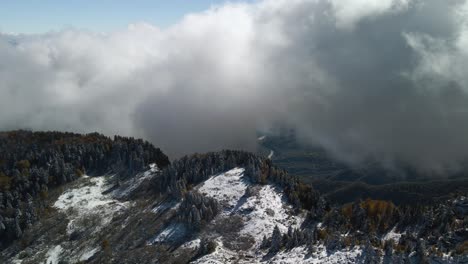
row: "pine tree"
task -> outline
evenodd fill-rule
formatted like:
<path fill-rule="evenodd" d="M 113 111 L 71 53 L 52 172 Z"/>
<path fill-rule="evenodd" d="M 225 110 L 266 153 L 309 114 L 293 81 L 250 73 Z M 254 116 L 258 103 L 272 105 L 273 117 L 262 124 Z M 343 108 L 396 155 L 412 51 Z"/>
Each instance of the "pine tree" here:
<path fill-rule="evenodd" d="M 275 253 L 279 251 L 281 249 L 282 245 L 282 235 L 277 225 L 276 225 L 274 229 L 272 234 L 271 241 L 270 251 L 271 253 Z"/>

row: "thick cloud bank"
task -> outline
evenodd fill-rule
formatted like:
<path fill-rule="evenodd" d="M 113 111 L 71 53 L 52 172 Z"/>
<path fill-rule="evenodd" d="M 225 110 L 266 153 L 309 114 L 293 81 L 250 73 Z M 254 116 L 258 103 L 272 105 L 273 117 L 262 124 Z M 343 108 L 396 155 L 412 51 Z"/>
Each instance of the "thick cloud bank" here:
<path fill-rule="evenodd" d="M 418 168 L 442 171 L 455 168 L 468 158 L 468 7 L 467 1 L 412 0 L 266 0 L 251 4 L 225 4 L 201 13 L 188 15 L 182 21 L 165 30 L 146 24 L 135 24 L 122 31 L 105 34 L 68 30 L 41 35 L 0 35 L 0 129 L 28 128 L 32 129 L 90 131 L 146 137 L 174 156 L 186 153 L 227 148 L 253 149 L 256 130 L 279 122 L 295 128 L 304 142 L 322 145 L 335 155 L 349 162 L 359 162 L 368 158 L 375 158 L 390 166 L 403 161 Z"/>

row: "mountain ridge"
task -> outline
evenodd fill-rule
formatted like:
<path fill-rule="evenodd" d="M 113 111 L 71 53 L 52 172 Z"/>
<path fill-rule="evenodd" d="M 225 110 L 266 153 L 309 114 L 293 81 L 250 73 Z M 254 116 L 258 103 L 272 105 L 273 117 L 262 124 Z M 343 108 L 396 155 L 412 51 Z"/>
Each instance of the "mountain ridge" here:
<path fill-rule="evenodd" d="M 340 263 L 345 262 L 368 263 L 462 263 L 467 261 L 468 247 L 466 243 L 468 218 L 468 200 L 465 195 L 456 195 L 437 204 L 397 206 L 390 201 L 376 200 L 358 200 L 341 205 L 333 205 L 313 188 L 274 165 L 270 159 L 241 151 L 224 150 L 224 151 L 190 155 L 169 163 L 162 155 L 158 165 L 149 159 L 140 169 L 129 173 L 130 162 L 125 163 L 123 173 L 108 169 L 118 167 L 110 163 L 106 165 L 107 174 L 91 176 L 83 175 L 52 189 L 43 205 L 44 213 L 0 252 L 0 260 L 6 263 L 201 263 Z"/>

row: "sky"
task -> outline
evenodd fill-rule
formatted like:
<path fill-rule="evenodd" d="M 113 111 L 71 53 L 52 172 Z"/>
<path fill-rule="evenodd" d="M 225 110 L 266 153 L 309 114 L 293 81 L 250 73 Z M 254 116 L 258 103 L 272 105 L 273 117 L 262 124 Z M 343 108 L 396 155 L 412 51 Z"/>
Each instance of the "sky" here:
<path fill-rule="evenodd" d="M 178 0 L 167 1 L 163 0 L 71 0 L 64 1 L 60 0 L 16 0 L 14 1 L 0 0 L 0 30 L 4 32 L 34 34 L 43 33 L 71 28 L 101 32 L 109 32 L 119 30 L 130 24 L 141 22 L 146 22 L 162 28 L 167 27 L 175 23 L 185 15 L 190 13 L 201 12 L 213 6 L 223 4 L 224 0 L 198 0 L 194 1 Z M 231 2 L 240 2 L 237 0 L 231 0 Z"/>
<path fill-rule="evenodd" d="M 258 130 L 273 131 L 277 125 L 294 129 L 301 143 L 322 146 L 332 155 L 345 162 L 356 164 L 372 160 L 390 168 L 407 166 L 441 175 L 460 170 L 468 160 L 468 0 L 260 0 L 253 2 L 223 2 L 211 7 L 209 2 L 189 1 L 171 2 L 164 6 L 138 1 L 112 1 L 114 8 L 112 13 L 110 2 L 101 1 L 89 11 L 71 1 L 27 1 L 35 4 L 19 15 L 18 7 L 4 8 L 11 4 L 2 3 L 0 19 L 0 130 L 24 129 L 69 131 L 86 133 L 96 131 L 111 136 L 116 134 L 147 139 L 173 158 L 186 154 L 227 149 L 256 150 Z M 168 16 L 157 18 L 158 12 Z"/>

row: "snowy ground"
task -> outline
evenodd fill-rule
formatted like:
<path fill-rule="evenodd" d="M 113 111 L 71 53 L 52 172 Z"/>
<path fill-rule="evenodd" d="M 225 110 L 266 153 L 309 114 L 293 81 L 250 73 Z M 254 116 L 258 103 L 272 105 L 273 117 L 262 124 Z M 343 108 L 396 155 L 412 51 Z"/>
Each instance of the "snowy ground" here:
<path fill-rule="evenodd" d="M 176 209 L 180 206 L 180 202 L 173 201 L 169 201 L 169 202 L 164 201 L 158 204 L 153 208 L 151 210 L 153 213 L 158 214 L 162 213 L 167 210 L 171 209 L 172 210 L 178 210 Z"/>
<path fill-rule="evenodd" d="M 181 247 L 184 248 L 191 249 L 195 249 L 199 247 L 200 245 L 201 241 L 198 237 L 197 239 L 192 240 L 183 244 Z"/>
<path fill-rule="evenodd" d="M 89 232 L 97 232 L 110 223 L 114 215 L 129 207 L 131 205 L 128 201 L 123 203 L 113 198 L 112 193 L 102 194 L 111 187 L 106 184 L 106 178 L 111 176 L 92 177 L 84 176 L 75 182 L 72 188 L 61 194 L 53 205 L 57 209 L 68 217 L 67 232 L 68 236 L 75 231 L 83 230 Z M 32 263 L 51 264 L 58 264 L 62 260 L 67 260 L 71 263 L 76 263 L 80 261 L 85 261 L 92 257 L 100 249 L 83 247 L 76 245 L 71 247 L 68 241 L 51 246 L 45 245 L 38 247 L 37 251 L 29 253 L 29 258 L 34 259 Z M 19 257 L 19 253 L 12 261 L 17 264 L 24 262 Z"/>
<path fill-rule="evenodd" d="M 270 150 L 270 152 L 268 156 L 268 159 L 272 159 L 273 155 L 274 155 L 274 151 L 272 150 Z"/>
<path fill-rule="evenodd" d="M 198 191 L 206 196 L 211 197 L 219 201 L 224 207 L 220 217 L 238 215 L 242 217 L 244 221 L 244 225 L 239 235 L 248 235 L 253 237 L 256 242 L 253 248 L 247 253 L 253 256 L 259 253 L 259 246 L 264 236 L 270 237 L 276 224 L 282 232 L 286 232 L 289 226 L 295 227 L 299 227 L 305 219 L 301 216 L 292 215 L 292 208 L 286 201 L 285 197 L 273 185 L 254 185 L 244 176 L 244 168 L 234 168 L 232 170 L 213 176 L 198 187 Z M 201 263 L 225 263 L 226 260 L 239 255 L 239 252 L 233 252 L 220 246 L 217 251 L 203 258 Z M 250 196 L 246 196 L 246 191 L 249 186 L 259 189 L 257 193 Z"/>
<path fill-rule="evenodd" d="M 248 261 L 243 261 L 239 259 L 239 252 L 236 252 L 229 250 L 222 246 L 222 242 L 219 240 L 217 240 L 218 246 L 214 252 L 208 255 L 206 255 L 200 258 L 195 261 L 191 262 L 193 264 L 214 264 L 237 263 L 258 263 L 258 261 L 254 262 L 252 258 Z"/>
<path fill-rule="evenodd" d="M 121 183 L 121 184 L 118 189 L 117 189 L 113 192 L 113 196 L 119 199 L 126 198 L 128 197 L 143 184 L 146 182 L 148 182 L 160 172 L 160 171 L 156 164 L 155 165 L 154 163 L 149 165 L 149 170 L 146 171 L 138 174 L 133 177 L 129 180 L 125 182 Z"/>
<path fill-rule="evenodd" d="M 395 227 L 387 233 L 382 239 L 384 241 L 393 240 L 395 244 L 396 243 L 398 242 L 402 235 L 402 234 L 395 231 Z"/>
<path fill-rule="evenodd" d="M 83 262 L 88 260 L 89 259 L 94 256 L 95 253 L 99 251 L 99 248 L 94 248 L 90 249 L 81 254 L 79 261 L 83 261 Z"/>
<path fill-rule="evenodd" d="M 333 252 L 329 252 L 322 246 L 316 247 L 315 253 L 309 254 L 309 250 L 304 247 L 298 247 L 291 250 L 278 252 L 276 255 L 271 258 L 246 254 L 244 255 L 227 249 L 220 245 L 216 250 L 216 251 L 208 255 L 204 256 L 191 263 L 196 264 L 203 264 L 208 263 L 213 264 L 236 263 L 243 263 L 241 264 L 253 263 L 298 264 L 330 264 L 353 263 L 359 263 L 363 256 L 362 253 L 362 249 L 356 247 L 356 248 Z"/>
<path fill-rule="evenodd" d="M 59 259 L 60 255 L 61 254 L 63 250 L 61 246 L 59 245 L 49 250 L 47 254 L 47 259 L 45 262 L 45 264 L 57 264 L 59 263 Z"/>
<path fill-rule="evenodd" d="M 54 207 L 65 213 L 69 219 L 67 230 L 68 234 L 70 234 L 74 231 L 81 228 L 81 222 L 91 219 L 95 220 L 94 227 L 96 231 L 110 222 L 114 214 L 126 208 L 130 205 L 127 201 L 123 203 L 116 200 L 109 194 L 106 195 L 102 193 L 109 187 L 105 185 L 106 180 L 106 176 L 96 177 L 90 177 L 84 176 L 88 181 L 84 182 L 80 187 L 69 190 L 61 195 L 55 203 Z"/>
<path fill-rule="evenodd" d="M 200 185 L 197 189 L 202 193 L 217 200 L 225 207 L 220 217 L 239 215 L 244 219 L 244 225 L 239 235 L 249 235 L 255 238 L 256 243 L 251 249 L 245 252 L 238 252 L 230 250 L 224 247 L 221 239 L 216 239 L 218 246 L 214 252 L 195 261 L 194 263 L 275 263 L 353 263 L 357 261 L 362 255 L 362 250 L 358 248 L 334 252 L 329 252 L 322 246 L 316 247 L 315 253 L 309 254 L 309 250 L 303 247 L 299 247 L 288 251 L 281 251 L 270 259 L 265 257 L 266 252 L 262 252 L 259 248 L 261 242 L 264 236 L 270 237 L 275 226 L 278 226 L 283 233 L 287 232 L 288 226 L 299 227 L 303 222 L 305 218 L 301 215 L 293 215 L 292 208 L 287 202 L 282 193 L 272 185 L 254 185 L 248 180 L 244 178 L 244 169 L 240 168 L 236 168 L 226 172 L 212 177 Z M 254 186 L 259 190 L 254 195 L 246 196 L 246 191 L 249 186 Z"/>
<path fill-rule="evenodd" d="M 254 237 L 257 243 L 257 245 L 260 244 L 264 236 L 270 237 L 276 225 L 282 233 L 287 232 L 288 227 L 291 226 L 297 228 L 302 224 L 304 220 L 302 216 L 296 216 L 291 213 L 292 207 L 287 204 L 284 197 L 271 185 L 262 186 L 262 187 L 257 195 L 248 198 L 246 202 L 240 207 L 240 210 L 252 210 L 246 217 L 246 222 L 244 227 L 241 232 L 241 234 L 248 234 Z"/>
<path fill-rule="evenodd" d="M 110 223 L 114 215 L 131 206 L 128 202 L 123 203 L 115 200 L 111 194 L 102 194 L 110 187 L 106 183 L 106 178 L 111 176 L 92 177 L 83 176 L 76 187 L 69 190 L 60 195 L 53 207 L 66 214 L 69 221 L 67 227 L 67 233 L 70 234 L 78 230 L 87 229 L 96 232 L 106 225 Z M 46 259 L 44 264 L 58 264 L 61 259 L 67 259 L 72 260 L 68 251 L 64 250 L 60 244 L 49 249 L 46 254 Z M 93 256 L 99 249 L 97 248 L 88 248 L 83 251 L 79 251 L 74 253 L 79 261 L 85 261 Z M 72 263 L 77 262 L 75 259 Z"/>
<path fill-rule="evenodd" d="M 186 231 L 186 229 L 184 225 L 180 223 L 175 223 L 170 225 L 158 234 L 150 241 L 146 244 L 150 245 L 164 242 L 165 243 L 178 240 L 179 239 L 185 235 Z"/>
<path fill-rule="evenodd" d="M 240 200 L 244 195 L 247 188 L 250 183 L 248 180 L 243 178 L 244 170 L 243 168 L 236 168 L 227 172 L 214 176 L 207 180 L 200 186 L 198 190 L 199 192 L 215 199 L 219 201 L 224 207 L 224 214 L 229 214 L 233 211 Z"/>
<path fill-rule="evenodd" d="M 296 264 L 315 264 L 324 263 L 331 264 L 352 263 L 356 263 L 361 258 L 362 254 L 362 250 L 357 247 L 353 249 L 332 252 L 328 252 L 323 246 L 318 246 L 315 253 L 310 254 L 306 253 L 309 251 L 304 247 L 298 247 L 293 249 L 289 251 L 283 251 L 276 254 L 273 258 L 268 261 L 269 263 Z"/>
<path fill-rule="evenodd" d="M 244 195 L 248 186 L 252 185 L 249 180 L 244 178 L 244 169 L 240 168 L 236 168 L 227 172 L 212 177 L 203 183 L 199 188 L 200 192 L 219 201 L 223 205 L 225 206 L 223 214 L 227 215 L 238 214 L 242 216 L 245 221 L 245 225 L 241 233 L 252 235 L 256 241 L 260 243 L 264 235 L 270 236 L 276 224 L 282 232 L 286 232 L 289 226 L 298 227 L 303 223 L 303 217 L 299 216 L 294 216 L 289 212 L 293 209 L 286 201 L 282 194 L 271 185 L 257 186 L 260 188 L 258 194 L 246 198 Z"/>

